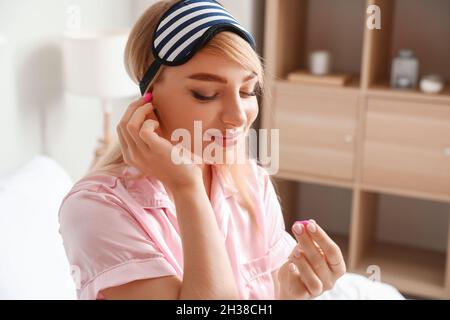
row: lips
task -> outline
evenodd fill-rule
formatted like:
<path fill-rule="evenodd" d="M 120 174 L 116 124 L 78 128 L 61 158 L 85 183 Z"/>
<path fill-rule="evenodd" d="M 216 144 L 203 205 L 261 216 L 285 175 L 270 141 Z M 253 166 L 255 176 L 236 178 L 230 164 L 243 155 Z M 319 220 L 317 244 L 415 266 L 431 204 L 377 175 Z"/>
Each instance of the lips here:
<path fill-rule="evenodd" d="M 238 141 L 238 137 L 230 138 L 224 138 L 214 137 L 215 139 L 213 140 L 223 147 L 228 147 L 236 145 Z"/>
<path fill-rule="evenodd" d="M 242 130 L 238 130 L 240 131 L 235 131 L 231 133 L 227 132 L 226 134 L 218 135 L 212 135 L 213 139 L 214 137 L 214 142 L 218 143 L 221 146 L 228 147 L 236 145 L 239 139 L 239 138 L 243 132 Z"/>

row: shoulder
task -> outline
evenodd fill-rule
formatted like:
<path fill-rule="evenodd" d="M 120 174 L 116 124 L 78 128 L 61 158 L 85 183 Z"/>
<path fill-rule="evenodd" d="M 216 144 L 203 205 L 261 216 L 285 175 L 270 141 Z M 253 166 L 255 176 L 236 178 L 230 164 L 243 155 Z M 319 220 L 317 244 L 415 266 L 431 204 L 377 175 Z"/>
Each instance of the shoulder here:
<path fill-rule="evenodd" d="M 138 218 L 137 213 L 137 205 L 130 202 L 130 196 L 126 197 L 122 195 L 128 191 L 122 186 L 119 178 L 111 176 L 91 176 L 82 179 L 76 183 L 61 203 L 59 211 L 59 232 L 63 239 L 66 250 L 74 255 L 83 254 L 92 258 L 100 254 L 99 250 L 109 250 L 119 256 L 120 260 L 124 260 L 129 252 L 143 252 L 153 246 L 150 233 L 153 237 L 155 231 L 146 228 Z"/>
<path fill-rule="evenodd" d="M 60 231 L 64 237 L 73 234 L 85 236 L 90 236 L 98 234 L 99 230 L 115 232 L 114 230 L 123 229 L 126 225 L 135 227 L 134 216 L 133 210 L 135 205 L 129 201 L 128 190 L 123 184 L 123 177 L 120 173 L 116 175 L 106 172 L 96 172 L 86 175 L 76 182 L 71 189 L 65 196 L 61 202 L 58 213 L 58 217 L 60 226 Z"/>
<path fill-rule="evenodd" d="M 105 174 L 95 174 L 93 175 L 86 176 L 76 182 L 71 189 L 62 200 L 59 210 L 59 218 L 63 214 L 70 212 L 78 212 L 82 213 L 88 211 L 93 211 L 88 209 L 94 205 L 95 205 L 98 212 L 101 207 L 113 204 L 121 206 L 122 201 L 110 191 L 118 182 L 119 177 Z"/>
<path fill-rule="evenodd" d="M 126 167 L 120 172 L 113 174 L 102 172 L 92 173 L 77 181 L 62 201 L 58 212 L 59 220 L 62 230 L 67 230 L 67 228 L 79 229 L 86 233 L 88 231 L 95 232 L 99 225 L 111 231 L 115 229 L 122 228 L 126 225 L 136 227 L 136 220 L 144 213 L 144 209 L 149 210 L 157 210 L 170 207 L 170 201 L 167 194 L 161 184 L 154 179 L 148 178 L 130 179 L 134 177 L 139 176 L 138 172 L 131 167 Z"/>
<path fill-rule="evenodd" d="M 105 183 L 102 179 L 95 179 L 91 180 L 83 180 L 75 184 L 72 189 L 64 198 L 60 206 L 58 214 L 59 222 L 59 231 L 63 238 L 66 244 L 74 243 L 80 246 L 80 242 L 91 241 L 98 237 L 103 237 L 102 233 L 109 232 L 112 234 L 119 229 L 123 228 L 123 224 L 129 224 L 131 220 L 131 216 L 121 200 L 112 193 L 108 191 L 109 185 Z"/>

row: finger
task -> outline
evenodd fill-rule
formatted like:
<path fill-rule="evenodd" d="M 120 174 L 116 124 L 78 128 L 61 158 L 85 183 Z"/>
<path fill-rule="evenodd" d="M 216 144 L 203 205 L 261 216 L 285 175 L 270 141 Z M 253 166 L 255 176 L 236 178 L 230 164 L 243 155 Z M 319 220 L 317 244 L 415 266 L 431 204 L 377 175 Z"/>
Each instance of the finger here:
<path fill-rule="evenodd" d="M 290 257 L 291 261 L 294 261 L 298 258 L 302 257 L 302 255 L 304 256 L 319 278 L 322 284 L 322 290 L 326 291 L 332 289 L 334 285 L 336 279 L 332 272 L 326 263 L 325 263 L 318 268 L 316 269 L 313 267 L 306 256 L 305 251 L 303 250 L 298 246 L 296 246 L 293 251 Z"/>
<path fill-rule="evenodd" d="M 306 230 L 303 223 L 296 222 L 293 227 L 293 230 L 298 242 L 300 247 L 304 251 L 308 261 L 315 271 L 324 275 L 324 277 L 327 273 L 331 273 L 331 271 L 324 256 L 312 239 Z"/>
<path fill-rule="evenodd" d="M 307 299 L 310 297 L 309 293 L 300 276 L 299 270 L 295 264 L 295 263 L 290 262 L 287 266 L 288 269 L 287 274 L 288 289 L 288 293 L 290 297 L 294 297 L 297 299 Z"/>
<path fill-rule="evenodd" d="M 140 135 L 140 131 L 146 118 L 148 114 L 152 112 L 153 108 L 152 104 L 148 103 L 136 109 L 136 111 L 132 115 L 127 125 L 127 130 L 133 140 L 138 148 L 142 150 L 148 149 L 148 145 L 141 139 Z"/>
<path fill-rule="evenodd" d="M 140 131 L 139 135 L 143 142 L 153 151 L 159 154 L 166 151 L 170 152 L 171 148 L 173 147 L 171 143 L 162 137 L 158 135 L 155 131 L 159 125 L 157 121 L 151 119 L 144 121 L 144 122 Z"/>
<path fill-rule="evenodd" d="M 131 103 L 128 107 L 126 111 L 119 122 L 116 129 L 120 143 L 121 150 L 125 161 L 129 164 L 133 164 L 132 162 L 133 150 L 136 150 L 136 144 L 131 137 L 126 129 L 129 119 L 135 110 L 147 102 L 151 100 L 152 96 L 151 94 L 147 94 L 142 97 Z"/>
<path fill-rule="evenodd" d="M 297 267 L 299 271 L 299 275 L 306 288 L 311 296 L 312 297 L 317 297 L 322 293 L 323 289 L 323 285 L 320 279 L 311 266 L 307 260 L 304 254 L 302 254 L 298 257 L 294 256 L 293 258 L 293 262 Z"/>
<path fill-rule="evenodd" d="M 144 104 L 145 104 L 145 99 L 147 98 L 142 97 L 141 98 L 131 103 L 128 107 L 126 111 L 119 122 L 117 127 L 116 130 L 121 141 L 121 144 L 123 140 L 124 141 L 123 146 L 123 151 L 127 151 L 130 147 L 135 147 L 135 144 L 128 133 L 126 126 L 128 125 L 129 120 L 132 115 L 136 110 L 138 108 Z"/>
<path fill-rule="evenodd" d="M 145 119 L 146 120 L 152 120 L 158 123 L 158 127 L 155 130 L 156 133 L 160 136 L 162 136 L 162 131 L 163 127 L 161 122 L 158 116 L 157 115 L 157 111 L 153 104 L 152 103 L 153 107 L 152 112 L 148 113 Z"/>
<path fill-rule="evenodd" d="M 128 107 L 121 119 L 124 123 L 128 123 L 129 120 L 136 109 L 149 102 L 149 98 L 146 94 L 138 99 L 132 102 Z"/>
<path fill-rule="evenodd" d="M 345 263 L 341 250 L 339 247 L 327 234 L 315 221 L 311 219 L 308 222 L 307 232 L 311 237 L 320 247 L 323 251 L 326 260 L 331 270 L 336 274 L 340 275 L 344 274 L 346 270 Z"/>

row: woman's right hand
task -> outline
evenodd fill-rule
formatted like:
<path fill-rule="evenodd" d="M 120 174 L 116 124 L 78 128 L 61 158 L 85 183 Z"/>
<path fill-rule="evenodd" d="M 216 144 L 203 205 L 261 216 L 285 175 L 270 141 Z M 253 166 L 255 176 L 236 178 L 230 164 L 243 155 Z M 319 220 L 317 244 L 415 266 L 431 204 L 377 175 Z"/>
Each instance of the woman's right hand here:
<path fill-rule="evenodd" d="M 130 104 L 127 110 L 121 119 L 117 127 L 117 131 L 123 156 L 125 163 L 137 168 L 148 176 L 155 177 L 171 190 L 176 190 L 182 187 L 190 187 L 202 181 L 202 172 L 200 167 L 194 163 L 192 153 L 184 148 L 183 151 L 184 158 L 181 164 L 176 164 L 172 157 L 173 152 L 180 154 L 181 143 L 174 145 L 169 141 L 161 136 L 161 131 L 157 120 L 153 111 L 154 107 L 152 103 L 146 103 L 146 95 Z"/>

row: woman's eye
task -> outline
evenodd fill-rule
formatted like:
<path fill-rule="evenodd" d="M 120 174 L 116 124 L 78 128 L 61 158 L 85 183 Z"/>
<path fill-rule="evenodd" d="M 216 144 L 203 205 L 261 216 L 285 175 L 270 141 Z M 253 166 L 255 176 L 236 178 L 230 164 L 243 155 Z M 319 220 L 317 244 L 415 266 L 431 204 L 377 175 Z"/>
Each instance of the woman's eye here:
<path fill-rule="evenodd" d="M 214 100 L 217 96 L 217 94 L 216 94 L 212 96 L 206 96 L 194 91 L 191 91 L 194 98 L 199 100 L 202 101 L 210 101 Z M 252 92 L 240 92 L 243 96 L 250 97 L 256 96 L 258 92 L 254 91 Z"/>
<path fill-rule="evenodd" d="M 198 93 L 194 91 L 192 91 L 192 93 L 193 97 L 199 100 L 204 101 L 210 101 L 214 99 L 217 95 L 217 94 L 213 96 L 205 96 Z"/>

